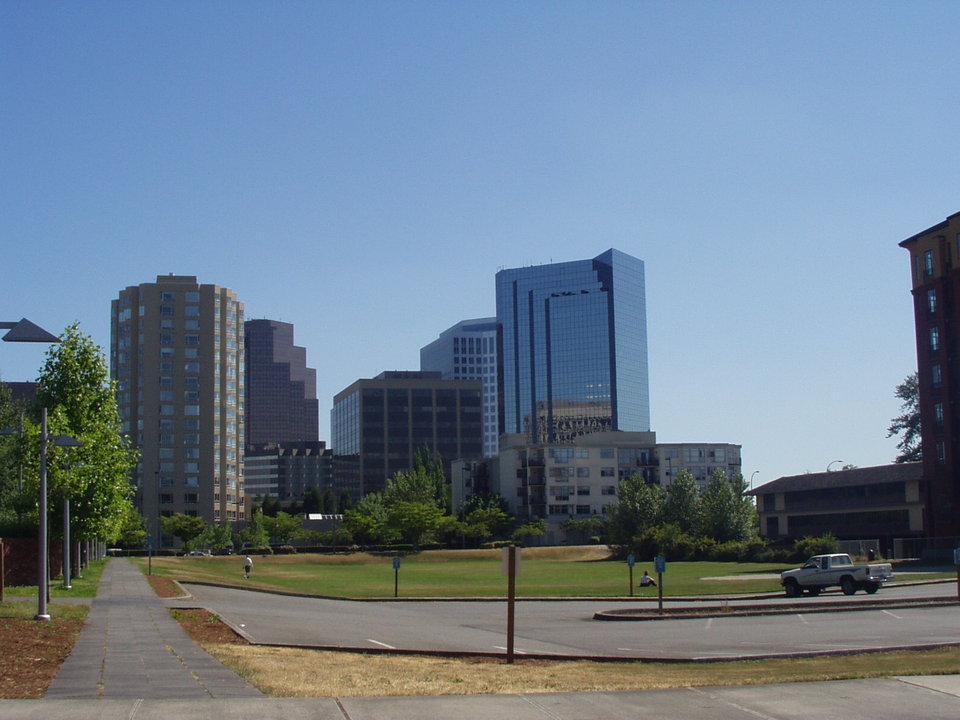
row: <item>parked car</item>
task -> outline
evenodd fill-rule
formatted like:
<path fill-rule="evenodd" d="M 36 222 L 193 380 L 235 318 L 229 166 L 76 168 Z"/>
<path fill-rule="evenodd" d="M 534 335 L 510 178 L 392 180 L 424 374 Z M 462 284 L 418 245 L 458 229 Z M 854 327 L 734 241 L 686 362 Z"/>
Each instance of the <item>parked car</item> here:
<path fill-rule="evenodd" d="M 804 590 L 811 595 L 817 595 L 825 588 L 831 586 L 840 586 L 844 594 L 851 595 L 861 589 L 870 594 L 876 593 L 884 582 L 894 577 L 890 563 L 871 563 L 864 565 L 855 565 L 848 554 L 826 554 L 813 556 L 806 561 L 801 568 L 782 572 L 780 581 L 788 597 L 798 597 Z"/>

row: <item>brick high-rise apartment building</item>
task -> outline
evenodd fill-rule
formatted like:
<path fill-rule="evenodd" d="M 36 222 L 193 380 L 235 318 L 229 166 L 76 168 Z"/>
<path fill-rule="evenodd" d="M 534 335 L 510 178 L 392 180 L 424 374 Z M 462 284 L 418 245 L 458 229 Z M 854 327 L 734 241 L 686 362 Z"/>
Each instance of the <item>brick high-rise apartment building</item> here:
<path fill-rule="evenodd" d="M 956 322 L 960 314 L 960 212 L 901 242 L 900 246 L 910 251 L 916 335 L 921 423 L 923 476 L 920 486 L 924 509 L 924 532 L 929 537 L 960 536 L 960 408 L 956 405 L 960 388 L 960 334 Z"/>
<path fill-rule="evenodd" d="M 244 435 L 244 309 L 233 291 L 216 285 L 199 284 L 194 276 L 171 275 L 158 276 L 156 282 L 126 287 L 111 304 L 111 374 L 118 384 L 118 406 L 124 428 L 141 454 L 135 478 L 138 507 L 147 519 L 149 536 L 156 545 L 171 543 L 172 538 L 161 538 L 158 517 L 182 513 L 199 516 L 210 524 L 245 520 L 242 459 Z"/>

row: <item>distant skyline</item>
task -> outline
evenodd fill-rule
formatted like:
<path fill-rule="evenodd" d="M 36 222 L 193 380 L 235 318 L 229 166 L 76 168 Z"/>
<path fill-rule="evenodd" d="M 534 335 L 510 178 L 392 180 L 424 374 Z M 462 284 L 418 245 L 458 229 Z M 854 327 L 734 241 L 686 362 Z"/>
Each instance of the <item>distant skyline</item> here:
<path fill-rule="evenodd" d="M 171 272 L 233 289 L 248 317 L 291 322 L 316 374 L 321 439 L 329 440 L 329 411 L 336 392 L 385 370 L 418 368 L 420 348 L 461 319 L 492 316 L 497 270 L 593 257 L 613 246 L 645 262 L 651 425 L 659 441 L 742 444 L 744 476 L 758 484 L 786 475 L 823 471 L 834 460 L 863 467 L 893 461 L 897 449 L 885 430 L 900 408 L 893 390 L 916 366 L 908 255 L 897 243 L 960 210 L 960 182 L 951 161 L 960 155 L 960 133 L 956 133 L 960 47 L 936 39 L 960 21 L 957 2 L 601 2 L 232 2 L 10 1 L 0 5 L 0 230 L 4 275 L 2 320 L 25 317 L 56 333 L 75 321 L 107 351 L 111 300 L 123 289 Z M 1 343 L 0 380 L 34 380 L 43 361 L 44 346 Z"/>

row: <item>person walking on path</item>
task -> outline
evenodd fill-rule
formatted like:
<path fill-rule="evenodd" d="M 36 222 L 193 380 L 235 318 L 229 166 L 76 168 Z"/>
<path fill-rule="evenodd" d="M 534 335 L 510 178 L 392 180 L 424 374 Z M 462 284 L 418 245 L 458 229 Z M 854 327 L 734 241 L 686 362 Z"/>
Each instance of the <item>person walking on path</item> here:
<path fill-rule="evenodd" d="M 249 579 L 252 568 L 253 562 L 251 556 L 246 556 L 243 562 L 244 574 L 245 579 Z"/>

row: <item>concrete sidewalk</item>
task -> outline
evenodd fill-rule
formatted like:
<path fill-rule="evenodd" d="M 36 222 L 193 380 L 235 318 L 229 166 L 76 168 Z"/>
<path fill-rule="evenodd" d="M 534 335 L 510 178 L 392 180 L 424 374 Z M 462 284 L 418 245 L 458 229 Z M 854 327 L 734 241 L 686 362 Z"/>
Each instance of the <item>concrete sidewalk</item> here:
<path fill-rule="evenodd" d="M 905 717 L 952 720 L 960 717 L 960 675 L 715 688 L 690 688 L 670 690 L 543 694 L 350 698 L 267 698 L 198 647 L 175 622 L 139 570 L 126 559 L 109 560 L 83 634 L 43 700 L 0 700 L 0 719 L 9 720 L 209 720 L 214 717 L 242 720 L 418 720 L 454 717 L 461 720 L 609 720 L 634 717 L 686 720 L 797 720 L 819 715 L 842 717 L 846 720 L 900 720 Z"/>
<path fill-rule="evenodd" d="M 85 627 L 71 654 L 61 668 L 45 696 L 46 700 L 90 698 L 117 699 L 177 699 L 242 698 L 263 697 L 261 693 L 196 645 L 170 614 L 165 605 L 155 594 L 141 571 L 128 559 L 111 559 L 107 563 Z"/>

